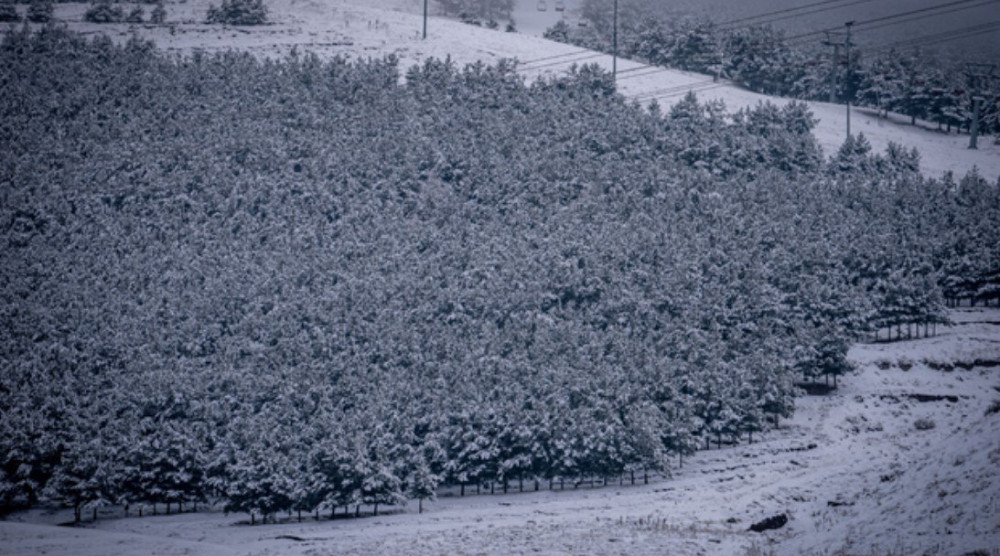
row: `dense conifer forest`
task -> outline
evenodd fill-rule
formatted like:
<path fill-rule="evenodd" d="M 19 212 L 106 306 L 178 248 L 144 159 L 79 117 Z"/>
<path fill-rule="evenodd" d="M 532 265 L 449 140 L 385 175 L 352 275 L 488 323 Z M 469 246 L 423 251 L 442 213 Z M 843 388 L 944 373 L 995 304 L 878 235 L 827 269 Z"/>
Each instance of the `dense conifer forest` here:
<path fill-rule="evenodd" d="M 896 148 L 874 154 L 860 135 L 826 159 L 810 132 L 814 121 L 802 103 L 737 111 L 690 96 L 669 110 L 630 103 L 616 93 L 609 75 L 590 65 L 564 76 L 526 84 L 512 62 L 458 68 L 445 59 L 403 70 L 393 58 L 356 61 L 302 55 L 267 61 L 234 51 L 175 58 L 137 39 L 121 46 L 51 27 L 10 33 L 0 45 L 0 250 L 0 504 L 5 510 L 51 499 L 82 510 L 106 504 L 224 502 L 227 509 L 266 518 L 280 511 L 355 513 L 433 497 L 437 488 L 545 488 L 552 482 L 627 476 L 677 465 L 694 450 L 763 436 L 794 410 L 795 382 L 833 380 L 851 369 L 844 358 L 849 342 L 875 334 L 925 334 L 943 319 L 946 299 L 995 303 L 1000 265 L 1000 191 L 976 174 L 928 179 L 918 173 L 919 154 Z"/>

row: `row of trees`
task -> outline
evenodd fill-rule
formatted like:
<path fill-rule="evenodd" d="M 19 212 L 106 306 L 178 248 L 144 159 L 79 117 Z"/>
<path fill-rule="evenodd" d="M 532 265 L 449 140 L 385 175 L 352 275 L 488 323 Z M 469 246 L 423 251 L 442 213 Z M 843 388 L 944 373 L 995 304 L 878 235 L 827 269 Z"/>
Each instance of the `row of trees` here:
<path fill-rule="evenodd" d="M 28 5 L 24 18 L 26 21 L 34 23 L 46 23 L 52 20 L 54 9 L 54 3 L 50 0 L 32 0 Z M 4 3 L 0 5 L 0 22 L 16 22 L 21 21 L 21 16 L 17 11 L 14 3 Z"/>
<path fill-rule="evenodd" d="M 231 510 L 266 516 L 282 510 L 346 511 L 432 497 L 436 488 L 625 474 L 641 469 L 660 469 L 710 442 L 743 441 L 793 412 L 794 380 L 843 374 L 848 343 L 886 323 L 942 321 L 941 280 L 997 267 L 998 186 L 972 174 L 960 180 L 925 180 L 916 171 L 917 154 L 896 149 L 875 155 L 859 137 L 827 161 L 810 134 L 814 121 L 802 103 L 726 112 L 724 105 L 688 98 L 667 110 L 628 103 L 597 66 L 580 67 L 567 76 L 526 84 L 512 63 L 459 67 L 434 59 L 400 74 L 395 58 L 356 62 L 295 55 L 277 62 L 232 51 L 173 58 L 136 39 L 122 45 L 50 28 L 11 32 L 0 46 L 0 143 L 0 250 L 0 476 L 0 501 L 5 509 L 46 499 L 65 501 L 78 509 L 110 503 L 176 503 L 220 496 Z"/>
<path fill-rule="evenodd" d="M 893 112 L 932 121 L 948 129 L 970 129 L 973 113 L 973 97 L 982 97 L 980 129 L 988 133 L 1000 133 L 1000 92 L 996 82 L 969 85 L 961 67 L 942 65 L 920 52 L 890 50 L 869 56 L 863 49 L 853 49 L 850 68 L 845 58 L 833 60 L 829 52 L 790 43 L 783 31 L 767 26 L 720 28 L 711 22 L 679 18 L 668 22 L 658 21 L 634 10 L 623 10 L 619 23 L 618 37 L 619 53 L 623 56 L 656 65 L 724 76 L 750 89 L 769 94 L 808 100 L 846 100 L 886 112 Z M 563 20 L 545 33 L 547 38 L 607 52 L 611 49 L 611 18 L 602 10 L 583 11 L 591 23 L 584 27 L 571 27 Z"/>

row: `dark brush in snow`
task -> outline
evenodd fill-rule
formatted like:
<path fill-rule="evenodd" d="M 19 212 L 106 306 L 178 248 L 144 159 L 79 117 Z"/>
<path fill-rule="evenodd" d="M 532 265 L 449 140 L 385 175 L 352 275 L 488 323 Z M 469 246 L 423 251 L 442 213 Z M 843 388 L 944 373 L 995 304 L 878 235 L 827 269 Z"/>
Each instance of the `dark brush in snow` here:
<path fill-rule="evenodd" d="M 760 532 L 773 529 L 779 529 L 786 525 L 788 521 L 788 518 L 786 514 L 779 514 L 750 525 L 749 531 Z"/>

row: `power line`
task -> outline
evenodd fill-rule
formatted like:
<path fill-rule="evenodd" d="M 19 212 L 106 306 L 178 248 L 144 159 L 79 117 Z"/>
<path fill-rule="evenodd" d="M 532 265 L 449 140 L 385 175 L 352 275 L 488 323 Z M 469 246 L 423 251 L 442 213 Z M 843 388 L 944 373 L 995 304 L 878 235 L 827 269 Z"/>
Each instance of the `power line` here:
<path fill-rule="evenodd" d="M 930 7 L 922 8 L 855 22 L 855 26 L 859 27 L 891 20 L 918 14 L 925 14 L 928 12 L 937 12 L 946 8 L 977 2 L 981 2 L 981 0 L 955 0 L 948 3 Z M 841 27 L 833 27 L 809 32 L 790 36 L 785 38 L 786 42 L 790 42 L 820 35 L 825 33 L 839 30 Z M 966 6 L 953 10 L 948 10 L 944 12 L 928 14 L 922 17 L 934 17 L 957 11 L 999 2 L 1000 0 L 988 0 L 973 6 Z M 912 18 L 911 21 L 920 18 Z"/>
<path fill-rule="evenodd" d="M 519 69 L 526 70 L 536 70 L 559 65 L 576 63 L 582 61 L 599 57 L 606 56 L 608 55 L 600 52 L 586 51 L 592 54 L 569 60 L 563 60 L 551 62 L 526 68 L 522 67 Z"/>
<path fill-rule="evenodd" d="M 978 4 L 974 4 L 966 6 L 961 6 L 939 13 L 919 15 L 898 21 L 892 21 L 884 22 L 879 25 L 870 26 L 865 24 L 865 31 L 871 31 L 890 26 L 912 22 L 931 17 L 939 17 L 939 16 L 980 7 L 995 3 L 999 0 L 987 0 Z"/>
<path fill-rule="evenodd" d="M 573 56 L 585 53 L 593 52 L 589 49 L 581 49 L 573 51 L 569 52 L 555 55 L 547 56 L 530 60 L 526 60 L 521 62 L 523 64 L 529 64 L 546 61 L 558 58 Z"/>
<path fill-rule="evenodd" d="M 718 83 L 711 83 L 706 86 L 702 86 L 697 88 L 692 88 L 658 96 L 644 99 L 635 99 L 641 102 L 650 101 L 654 100 L 659 101 L 686 95 L 689 93 L 703 93 L 712 90 L 731 85 L 728 83 L 720 82 Z"/>
<path fill-rule="evenodd" d="M 685 84 L 670 86 L 647 92 L 636 95 L 634 98 L 641 101 L 650 98 L 656 98 L 662 95 L 668 97 L 673 93 L 679 92 L 683 94 L 692 89 L 699 89 L 707 85 L 719 85 L 713 80 L 703 80 Z"/>
<path fill-rule="evenodd" d="M 810 4 L 763 13 L 752 16 L 748 16 L 718 23 L 717 27 L 726 27 L 757 19 L 765 19 L 774 16 L 821 6 L 832 4 L 838 4 L 849 0 L 824 0 Z M 866 1 L 874 1 L 872 0 L 863 0 Z"/>
<path fill-rule="evenodd" d="M 920 13 L 925 13 L 930 11 L 934 11 L 948 7 L 974 2 L 979 0 L 957 0 L 936 6 L 927 7 L 891 15 L 879 17 L 872 19 L 858 22 L 857 25 L 865 25 L 893 19 L 908 15 Z M 994 3 L 998 0 L 994 0 L 991 2 L 986 3 Z M 937 16 L 941 14 L 933 14 Z"/>
<path fill-rule="evenodd" d="M 846 4 L 834 6 L 830 6 L 797 14 L 786 15 L 761 21 L 739 26 L 736 27 L 743 27 L 758 26 L 780 21 L 811 15 L 828 11 L 850 7 L 855 5 L 869 3 L 877 0 L 855 0 Z M 728 27 L 731 29 L 735 27 Z"/>
<path fill-rule="evenodd" d="M 887 43 L 867 48 L 866 50 L 870 52 L 875 52 L 896 49 L 902 49 L 929 45 L 952 41 L 1000 30 L 1000 19 L 971 26 L 945 31 L 938 33 L 909 38 L 904 40 Z"/>

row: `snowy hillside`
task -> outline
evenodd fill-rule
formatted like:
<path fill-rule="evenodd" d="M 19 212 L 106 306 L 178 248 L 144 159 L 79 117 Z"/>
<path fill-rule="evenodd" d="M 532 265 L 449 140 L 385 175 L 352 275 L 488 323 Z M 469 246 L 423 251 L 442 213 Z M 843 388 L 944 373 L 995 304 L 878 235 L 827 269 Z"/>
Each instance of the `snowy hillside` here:
<path fill-rule="evenodd" d="M 604 74 L 584 71 L 526 88 L 520 79 L 561 76 L 574 63 L 612 64 L 609 57 L 535 36 L 555 12 L 519 7 L 525 33 L 494 31 L 433 16 L 427 41 L 421 39 L 421 0 L 272 0 L 268 26 L 233 27 L 203 23 L 210 0 L 168 2 L 165 25 L 84 23 L 85 4 L 57 4 L 55 17 L 86 36 L 108 33 L 124 47 L 51 28 L 36 34 L 11 31 L 0 59 L 0 224 L 0 556 L 143 554 L 323 555 L 330 554 L 943 554 L 1000 556 L 1000 227 L 1000 145 L 985 137 L 978 152 L 965 149 L 967 139 L 853 111 L 852 126 L 880 150 L 891 141 L 920 150 L 927 175 L 978 169 L 990 179 L 922 180 L 906 155 L 821 159 L 804 104 L 760 107 L 767 98 L 700 75 L 619 62 L 619 90 L 637 104 L 623 103 Z M 840 145 L 845 107 L 811 102 L 826 155 Z M 690 91 L 749 111 L 725 119 L 713 106 L 687 100 L 665 114 L 637 103 L 679 101 Z M 460 64 L 517 59 L 487 70 L 421 62 L 448 57 Z M 888 327 L 897 342 L 856 342 Z M 174 58 L 129 37 L 150 37 Z"/>
<path fill-rule="evenodd" d="M 97 522 L 77 527 L 53 527 L 72 518 L 71 512 L 38 510 L 0 523 L 0 554 L 31 556 L 45 554 L 103 555 L 132 554 L 503 554 L 939 554 L 996 553 L 1000 548 L 1000 445 L 997 441 L 1000 382 L 995 365 L 1000 359 L 1000 309 L 955 311 L 956 326 L 944 328 L 936 338 L 889 344 L 858 344 L 850 353 L 858 371 L 843 380 L 840 390 L 829 396 L 800 398 L 796 416 L 755 444 L 700 451 L 680 468 L 674 467 L 671 478 L 652 477 L 649 484 L 617 485 L 534 491 L 529 483 L 523 493 L 458 497 L 456 492 L 446 493 L 418 514 L 414 503 L 398 513 L 371 518 L 299 523 L 292 515 L 273 525 L 247 527 L 245 514 L 227 516 L 217 511 L 120 519 L 121 507 L 106 508 Z M 787 527 L 767 533 L 748 533 L 749 524 L 783 512 L 790 518 Z"/>
<path fill-rule="evenodd" d="M 358 0 L 274 0 L 268 3 L 275 24 L 259 28 L 224 28 L 202 24 L 209 1 L 201 0 L 167 4 L 167 26 L 113 24 L 103 25 L 82 22 L 86 4 L 59 4 L 55 17 L 86 33 L 108 32 L 122 41 L 134 32 L 154 40 L 165 49 L 188 52 L 196 48 L 208 50 L 235 48 L 272 56 L 286 55 L 293 46 L 325 56 L 378 57 L 390 54 L 398 55 L 404 68 L 430 57 L 450 57 L 460 64 L 482 61 L 491 64 L 504 57 L 520 60 L 524 75 L 529 78 L 561 73 L 574 63 L 596 63 L 610 70 L 612 57 L 534 37 L 547 23 L 558 21 L 557 11 L 531 12 L 532 2 L 521 2 L 514 15 L 524 20 L 527 34 L 494 31 L 435 16 L 430 17 L 427 41 L 421 40 L 422 4 L 421 0 L 385 0 L 375 3 Z M 909 125 L 903 117 L 885 120 L 864 109 L 854 109 L 851 116 L 852 133 L 864 133 L 877 153 L 883 151 L 890 141 L 921 151 L 923 172 L 935 178 L 949 170 L 961 176 L 975 166 L 991 181 L 1000 176 L 1000 146 L 987 137 L 980 140 L 980 150 L 968 150 L 968 137 Z M 723 83 L 713 83 L 711 76 L 646 67 L 634 62 L 619 60 L 619 91 L 644 103 L 655 97 L 663 106 L 674 103 L 690 90 L 703 99 L 720 99 L 732 110 L 766 101 L 782 104 L 786 101 L 751 92 Z M 811 101 L 810 105 L 819 122 L 815 132 L 827 156 L 834 153 L 845 138 L 846 114 L 845 106 Z"/>

